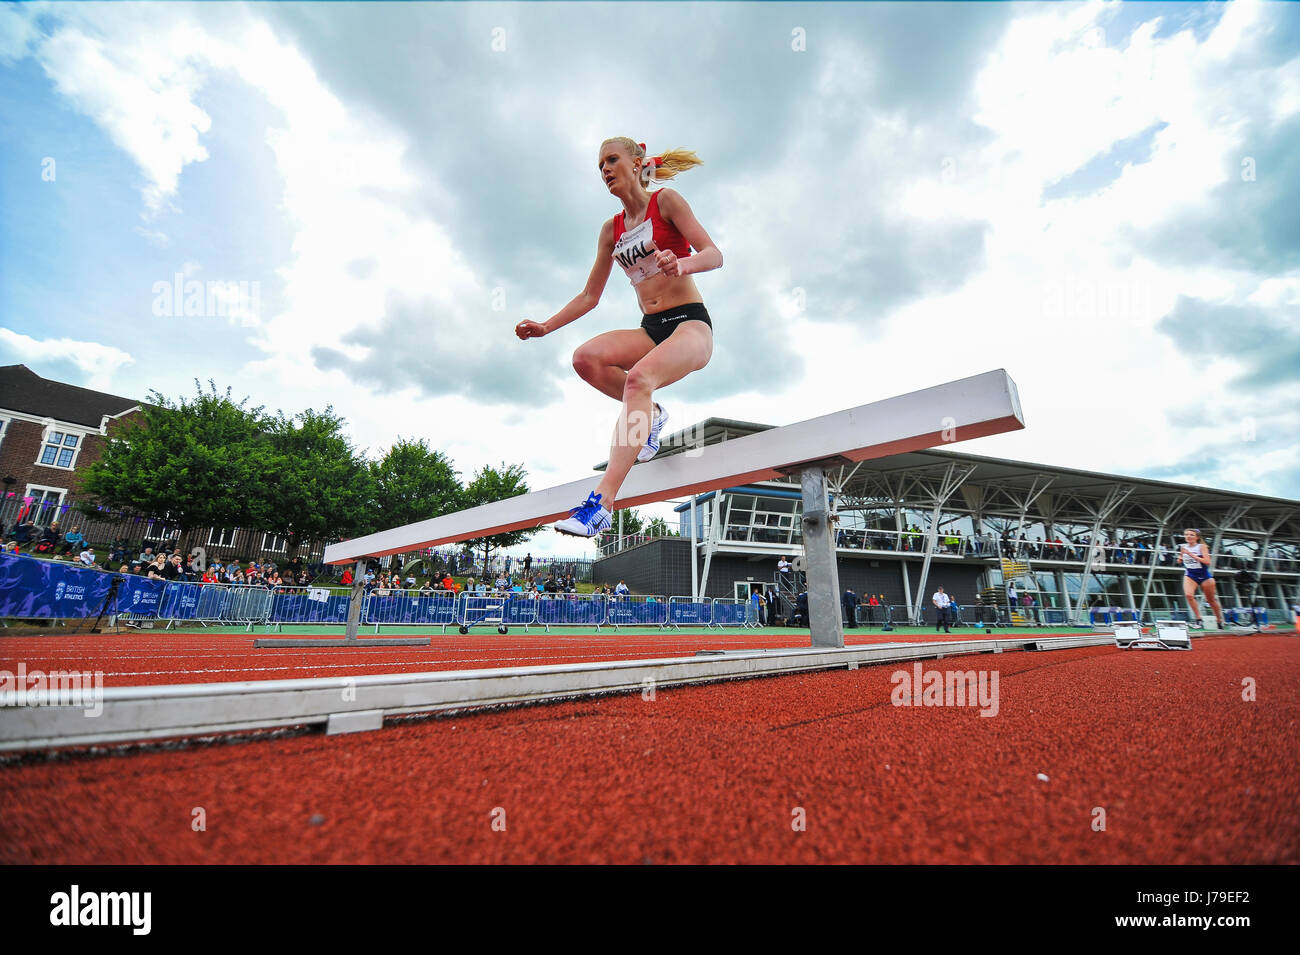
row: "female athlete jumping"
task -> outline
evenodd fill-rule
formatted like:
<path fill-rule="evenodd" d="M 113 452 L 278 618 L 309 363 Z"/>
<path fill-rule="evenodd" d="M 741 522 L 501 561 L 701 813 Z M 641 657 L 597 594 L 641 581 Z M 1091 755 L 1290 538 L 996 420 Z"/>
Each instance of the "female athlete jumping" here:
<path fill-rule="evenodd" d="M 579 375 L 596 389 L 622 403 L 605 472 L 595 490 L 554 529 L 573 536 L 592 537 L 611 525 L 610 509 L 625 478 L 636 461 L 647 461 L 655 455 L 667 413 L 653 398 L 654 392 L 707 365 L 713 349 L 711 321 L 691 275 L 721 267 L 722 255 L 678 192 L 665 188 L 650 193 L 645 183 L 671 178 L 701 162 L 690 150 L 672 150 L 659 157 L 648 157 L 644 146 L 622 136 L 603 142 L 597 165 L 608 191 L 622 202 L 623 210 L 601 227 L 597 256 L 584 290 L 545 323 L 522 321 L 514 329 L 520 340 L 541 337 L 574 321 L 597 307 L 615 261 L 622 267 L 634 287 L 643 315 L 640 329 L 608 331 L 588 341 L 575 351 L 572 364 Z"/>
<path fill-rule="evenodd" d="M 1185 544 L 1180 545 L 1179 556 L 1186 572 L 1184 580 L 1184 591 L 1186 600 L 1194 621 L 1199 621 L 1200 615 L 1195 599 L 1195 593 L 1198 585 L 1210 604 L 1220 629 L 1224 629 L 1223 613 L 1217 598 L 1217 586 L 1210 568 L 1211 558 L 1198 529 L 1189 528 L 1184 531 Z"/>

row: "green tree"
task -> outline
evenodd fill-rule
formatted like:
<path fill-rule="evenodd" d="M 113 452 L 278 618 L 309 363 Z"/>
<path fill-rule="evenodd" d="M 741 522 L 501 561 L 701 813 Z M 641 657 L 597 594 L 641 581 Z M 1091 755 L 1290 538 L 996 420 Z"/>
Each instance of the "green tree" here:
<path fill-rule="evenodd" d="M 274 492 L 262 496 L 262 529 L 285 536 L 291 558 L 299 546 L 307 542 L 354 537 L 370 527 L 376 486 L 369 465 L 343 432 L 345 421 L 334 413 L 332 406 L 319 413 L 309 409 L 291 418 L 281 412 L 268 423 L 267 435 L 275 458 L 274 474 L 267 477 Z"/>
<path fill-rule="evenodd" d="M 381 460 L 370 464 L 373 500 L 365 531 L 369 532 L 413 523 L 463 509 L 466 505 L 458 473 L 442 452 L 432 450 L 424 439 L 414 440 L 398 439 Z"/>
<path fill-rule="evenodd" d="M 619 537 L 620 515 L 622 516 L 622 531 L 624 537 L 630 537 L 644 532 L 644 517 L 633 507 L 614 512 L 611 516 L 611 526 L 597 536 L 597 543 L 602 546 L 616 544 Z"/>
<path fill-rule="evenodd" d="M 210 380 L 207 393 L 196 380 L 196 395 L 191 401 L 182 398 L 175 402 L 153 390 L 148 404 L 112 432 L 101 457 L 86 469 L 82 488 L 100 503 L 145 516 L 164 519 L 180 529 L 183 544 L 190 533 L 201 527 L 248 524 L 263 513 L 259 509 L 272 491 L 264 484 L 275 455 L 267 438 L 262 407 L 247 408 L 248 397 L 235 404 L 228 387 L 223 395 Z"/>
<path fill-rule="evenodd" d="M 479 470 L 464 491 L 464 507 L 473 507 L 528 493 L 530 489 L 525 481 L 526 472 L 522 465 L 507 465 L 503 462 L 499 468 L 485 466 Z M 484 567 L 488 566 L 492 551 L 499 548 L 515 546 L 526 541 L 538 531 L 536 527 L 471 540 L 466 543 L 473 549 L 482 551 Z"/>
<path fill-rule="evenodd" d="M 655 517 L 645 526 L 644 533 L 649 536 L 656 537 L 679 536 L 679 532 L 669 528 L 665 520 L 661 517 Z"/>

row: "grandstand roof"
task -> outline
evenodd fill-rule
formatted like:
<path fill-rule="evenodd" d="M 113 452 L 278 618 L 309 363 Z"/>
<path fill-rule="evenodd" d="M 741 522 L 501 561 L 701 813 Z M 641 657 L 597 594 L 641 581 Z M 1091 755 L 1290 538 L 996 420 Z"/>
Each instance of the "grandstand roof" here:
<path fill-rule="evenodd" d="M 852 496 L 872 497 L 891 476 L 923 477 L 929 473 L 940 475 L 952 464 L 974 466 L 964 485 L 1002 494 L 1030 494 L 1043 488 L 1046 479 L 1050 479 L 1049 491 L 1052 495 L 1102 499 L 1119 485 L 1128 490 L 1127 506 L 1139 505 L 1158 512 L 1179 502 L 1194 511 L 1238 511 L 1247 506 L 1250 518 L 1268 525 L 1300 521 L 1300 501 L 1126 475 L 1111 474 L 985 456 L 940 449 L 927 449 L 865 461 L 857 469 L 845 469 L 841 493 Z M 706 446 L 766 430 L 775 426 L 720 418 L 711 418 L 675 433 L 663 441 L 660 455 L 680 453 L 692 447 Z"/>
<path fill-rule="evenodd" d="M 99 429 L 105 416 L 114 417 L 139 406 L 139 401 L 42 378 L 24 365 L 19 364 L 0 367 L 0 411 L 6 410 Z"/>

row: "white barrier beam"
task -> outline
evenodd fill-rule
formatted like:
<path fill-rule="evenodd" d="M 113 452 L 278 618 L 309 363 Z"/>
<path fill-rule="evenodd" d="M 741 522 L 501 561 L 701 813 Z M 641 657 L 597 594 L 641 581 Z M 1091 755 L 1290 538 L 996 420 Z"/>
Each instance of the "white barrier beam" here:
<path fill-rule="evenodd" d="M 834 458 L 861 461 L 1024 428 L 1016 386 L 1004 370 L 1000 369 L 713 445 L 705 449 L 674 454 L 632 467 L 614 507 L 625 508 L 777 477 L 803 465 Z M 324 562 L 341 565 L 363 557 L 378 557 L 543 525 L 563 518 L 594 489 L 600 478 L 594 475 L 566 484 L 327 546 Z"/>

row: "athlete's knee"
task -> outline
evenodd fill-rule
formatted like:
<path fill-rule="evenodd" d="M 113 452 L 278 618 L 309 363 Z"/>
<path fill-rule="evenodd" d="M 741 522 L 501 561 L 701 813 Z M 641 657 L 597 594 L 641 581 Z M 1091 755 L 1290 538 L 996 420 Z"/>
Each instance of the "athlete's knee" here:
<path fill-rule="evenodd" d="M 597 375 L 605 364 L 596 349 L 583 345 L 573 352 L 572 361 L 573 368 L 583 379 L 588 380 Z"/>
<path fill-rule="evenodd" d="M 644 368 L 638 363 L 628 371 L 624 395 L 639 395 L 652 393 L 658 384 L 656 377 L 648 370 Z"/>

